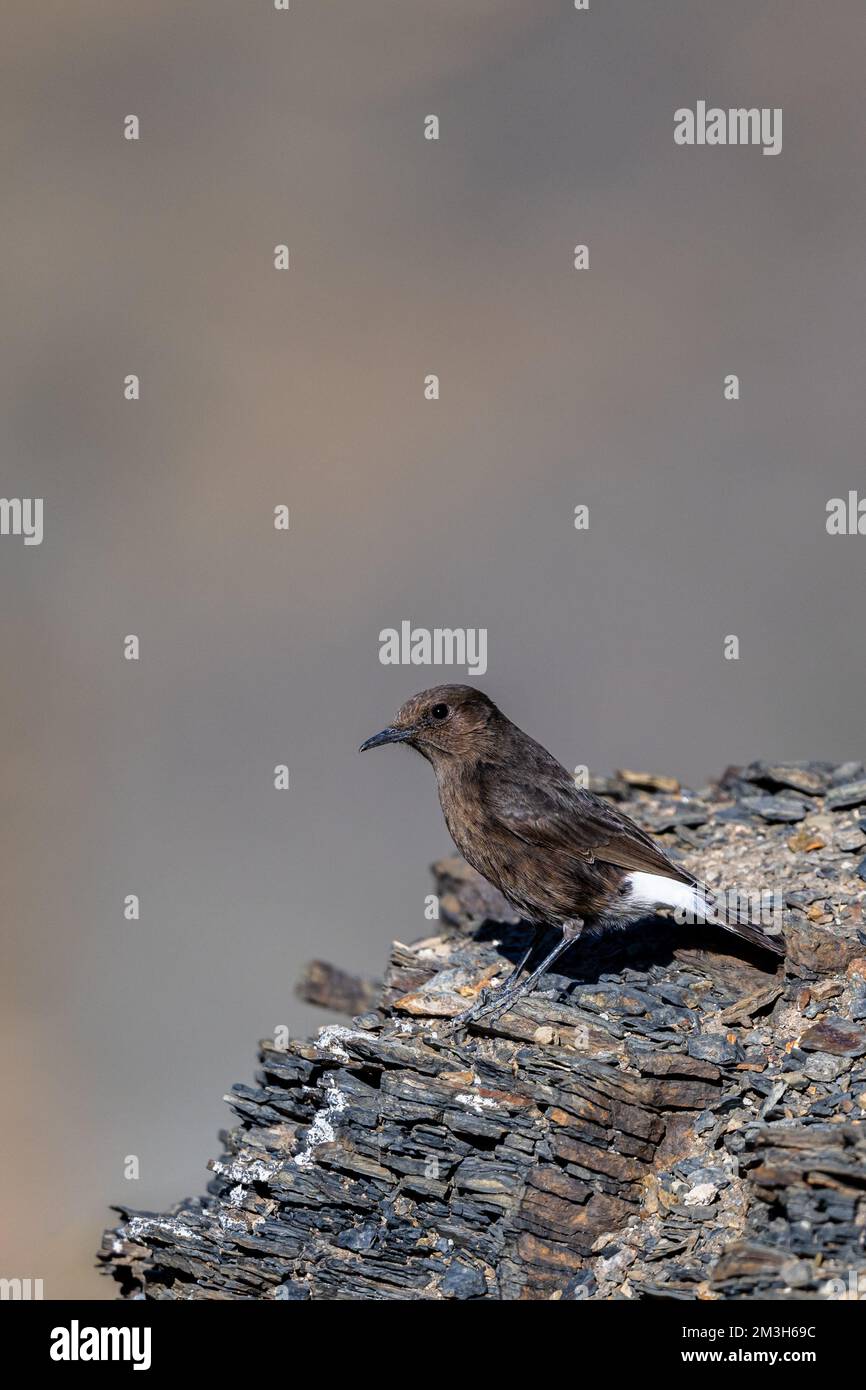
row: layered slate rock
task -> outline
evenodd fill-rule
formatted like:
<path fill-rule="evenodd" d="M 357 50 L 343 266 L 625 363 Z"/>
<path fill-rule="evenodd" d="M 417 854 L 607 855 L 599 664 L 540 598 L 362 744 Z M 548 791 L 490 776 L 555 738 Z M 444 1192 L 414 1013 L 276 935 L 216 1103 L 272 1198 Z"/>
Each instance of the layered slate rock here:
<path fill-rule="evenodd" d="M 393 947 L 382 985 L 356 980 L 318 962 L 305 973 L 304 994 L 335 1009 L 375 1004 L 348 1024 L 330 1024 L 313 1040 L 261 1044 L 259 1075 L 226 1097 L 239 1122 L 226 1136 L 205 1197 L 184 1201 L 167 1215 L 119 1210 L 123 1219 L 104 1239 L 100 1259 L 124 1295 L 163 1299 L 410 1299 L 809 1298 L 866 1296 L 866 817 L 863 765 L 754 763 L 697 792 L 682 791 L 673 779 L 625 772 L 593 786 L 625 808 L 715 891 L 726 886 L 776 904 L 789 948 L 784 963 L 767 957 L 717 929 L 683 926 L 660 918 L 577 946 L 537 993 L 468 1034 L 448 1035 L 447 1021 L 519 957 L 527 930 L 494 890 L 456 858 L 435 866 L 440 915 L 435 935 Z"/>

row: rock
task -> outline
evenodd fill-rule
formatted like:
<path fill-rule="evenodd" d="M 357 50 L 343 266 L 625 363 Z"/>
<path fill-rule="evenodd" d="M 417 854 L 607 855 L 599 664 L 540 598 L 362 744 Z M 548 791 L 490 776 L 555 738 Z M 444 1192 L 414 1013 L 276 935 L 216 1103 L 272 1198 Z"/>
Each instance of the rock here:
<path fill-rule="evenodd" d="M 838 935 L 826 928 L 803 920 L 787 922 L 784 935 L 787 951 L 787 968 L 818 975 L 823 975 L 844 971 L 849 961 L 862 952 L 862 943 L 846 936 Z"/>
<path fill-rule="evenodd" d="M 833 789 L 828 793 L 825 804 L 829 811 L 838 811 L 866 804 L 866 778 L 856 781 L 846 783 Z"/>
<path fill-rule="evenodd" d="M 419 942 L 394 942 L 381 988 L 318 961 L 307 973 L 303 991 L 336 1012 L 358 1012 L 349 1027 L 333 1021 L 314 1038 L 261 1044 L 256 1082 L 233 1086 L 227 1100 L 237 1119 L 212 1167 L 207 1193 L 161 1213 L 119 1210 L 99 1258 L 123 1296 L 144 1299 L 397 1300 L 812 1299 L 862 1265 L 866 1207 L 866 887 L 850 851 L 863 832 L 830 804 L 864 776 L 862 766 L 761 763 L 681 799 L 672 780 L 629 773 L 608 788 L 643 825 L 700 833 L 697 845 L 676 857 L 714 889 L 775 893 L 784 904 L 785 961 L 767 958 L 713 926 L 684 927 L 658 917 L 622 932 L 583 939 L 533 995 L 466 1034 L 450 1036 L 442 1022 L 509 969 L 527 941 L 526 927 L 495 891 L 456 857 L 435 866 L 440 919 Z M 808 805 L 806 822 L 792 833 L 786 817 Z"/>
<path fill-rule="evenodd" d="M 840 1056 L 858 1057 L 866 1053 L 866 1030 L 835 1017 L 826 1019 L 807 1030 L 800 1038 L 799 1045 L 804 1051 L 822 1052 Z"/>
<path fill-rule="evenodd" d="M 801 799 L 789 796 L 777 795 L 779 796 L 764 796 L 744 798 L 742 805 L 751 813 L 771 823 L 779 822 L 788 823 L 803 820 L 809 812 L 809 808 Z"/>
<path fill-rule="evenodd" d="M 812 903 L 825 900 L 827 891 L 825 884 L 807 890 L 796 892 L 790 892 L 785 895 L 785 903 L 792 908 L 805 912 Z"/>
<path fill-rule="evenodd" d="M 829 785 L 832 788 L 861 780 L 866 774 L 863 762 L 849 761 L 836 766 L 830 776 Z"/>
<path fill-rule="evenodd" d="M 866 1019 L 866 988 L 861 987 L 853 992 L 850 1010 L 850 1014 L 852 1021 L 858 1021 Z"/>
<path fill-rule="evenodd" d="M 718 1189 L 713 1183 L 703 1183 L 692 1187 L 685 1197 L 684 1202 L 687 1207 L 708 1205 L 715 1200 L 718 1194 Z"/>
<path fill-rule="evenodd" d="M 691 1057 L 722 1064 L 731 1064 L 745 1060 L 742 1047 L 738 1043 L 728 1041 L 724 1034 L 706 1034 L 688 1039 L 688 1052 Z"/>
<path fill-rule="evenodd" d="M 340 970 L 326 962 L 315 960 L 307 965 L 296 986 L 296 994 L 307 1002 L 350 1016 L 366 1012 L 375 1002 L 382 987 L 379 982 L 365 979 Z"/>
<path fill-rule="evenodd" d="M 310 1289 L 305 1285 L 290 1281 L 286 1281 L 282 1285 L 278 1285 L 275 1290 L 275 1298 L 282 1299 L 288 1301 L 306 1301 L 310 1299 Z"/>
<path fill-rule="evenodd" d="M 685 802 L 676 805 L 669 810 L 654 818 L 648 826 L 654 834 L 660 834 L 673 830 L 678 830 L 684 827 L 695 828 L 705 825 L 709 817 L 709 811 L 704 807 Z"/>
<path fill-rule="evenodd" d="M 440 1290 L 444 1296 L 461 1300 L 482 1297 L 486 1291 L 486 1284 L 482 1272 L 470 1265 L 455 1262 L 448 1269 L 441 1279 Z"/>
<path fill-rule="evenodd" d="M 705 1184 L 711 1184 L 717 1189 L 727 1186 L 731 1183 L 731 1173 L 723 1168 L 716 1166 L 700 1166 L 700 1160 L 687 1160 L 689 1166 L 693 1163 L 698 1166 L 692 1167 L 688 1174 L 688 1180 L 693 1187 Z"/>
<path fill-rule="evenodd" d="M 812 796 L 823 795 L 829 784 L 829 771 L 820 764 L 808 763 L 773 764 L 759 762 L 753 764 L 742 773 L 742 780 L 773 790 L 780 788 L 790 788 Z"/>
<path fill-rule="evenodd" d="M 739 803 L 732 805 L 719 807 L 715 812 L 714 817 L 714 821 L 723 823 L 748 821 L 752 815 L 752 811 L 744 804 Z"/>
<path fill-rule="evenodd" d="M 627 770 L 619 770 L 615 776 L 630 787 L 646 791 L 666 793 L 676 796 L 680 790 L 680 782 L 675 778 L 666 776 Z"/>
<path fill-rule="evenodd" d="M 842 852 L 859 853 L 864 849 L 864 832 L 862 826 L 853 826 L 836 832 L 834 839 L 834 847 Z"/>
<path fill-rule="evenodd" d="M 843 1069 L 843 1065 L 836 1058 L 825 1053 L 818 1053 L 808 1059 L 804 1067 L 805 1074 L 813 1081 L 824 1082 L 834 1081 Z"/>
<path fill-rule="evenodd" d="M 809 853 L 825 847 L 826 841 L 817 833 L 804 829 L 796 832 L 787 841 L 788 848 L 794 853 Z"/>

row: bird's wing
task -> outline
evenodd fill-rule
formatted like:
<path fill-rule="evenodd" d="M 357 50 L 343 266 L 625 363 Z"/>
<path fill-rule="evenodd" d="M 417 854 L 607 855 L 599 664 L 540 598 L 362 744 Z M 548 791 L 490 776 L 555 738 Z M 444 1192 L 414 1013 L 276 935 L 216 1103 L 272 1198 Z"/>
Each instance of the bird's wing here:
<path fill-rule="evenodd" d="M 663 875 L 681 882 L 695 883 L 693 876 L 671 862 L 650 836 L 627 817 L 591 793 L 576 788 L 565 773 L 561 781 L 529 782 L 502 773 L 502 768 L 490 768 L 483 777 L 484 804 L 501 827 L 531 847 L 565 854 L 584 864 L 600 861 L 632 872 L 639 871 Z"/>

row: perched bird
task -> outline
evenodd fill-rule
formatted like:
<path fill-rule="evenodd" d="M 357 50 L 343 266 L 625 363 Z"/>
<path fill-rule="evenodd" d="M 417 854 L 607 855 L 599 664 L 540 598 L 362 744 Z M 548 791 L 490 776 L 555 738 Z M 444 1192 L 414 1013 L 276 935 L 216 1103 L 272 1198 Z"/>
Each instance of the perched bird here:
<path fill-rule="evenodd" d="M 525 993 L 583 931 L 635 922 L 662 908 L 679 909 L 693 919 L 710 922 L 775 955 L 785 955 L 784 944 L 736 912 L 721 911 L 698 880 L 666 856 L 652 838 L 626 816 L 590 792 L 577 787 L 571 774 L 542 746 L 511 722 L 483 692 L 466 685 L 441 685 L 417 694 L 402 706 L 392 724 L 363 743 L 360 751 L 386 744 L 407 743 L 432 763 L 446 823 L 456 846 L 466 861 L 495 886 L 536 931 L 524 956 L 502 987 L 481 997 L 454 1022 L 460 1024 L 501 1011 Z M 520 980 L 540 930 L 553 926 L 563 933 L 556 945 L 531 973 Z"/>

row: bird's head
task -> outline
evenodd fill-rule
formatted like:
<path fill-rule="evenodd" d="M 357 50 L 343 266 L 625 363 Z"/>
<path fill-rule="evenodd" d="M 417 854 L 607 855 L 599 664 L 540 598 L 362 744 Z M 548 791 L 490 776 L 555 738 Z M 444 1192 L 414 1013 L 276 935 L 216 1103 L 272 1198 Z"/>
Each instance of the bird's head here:
<path fill-rule="evenodd" d="M 472 687 L 463 685 L 442 685 L 424 691 L 412 697 L 401 706 L 392 724 L 365 741 L 359 751 L 391 743 L 407 743 L 433 763 L 442 758 L 454 757 L 468 759 L 483 757 L 493 740 L 496 724 L 502 717 L 498 709 L 484 693 Z"/>

